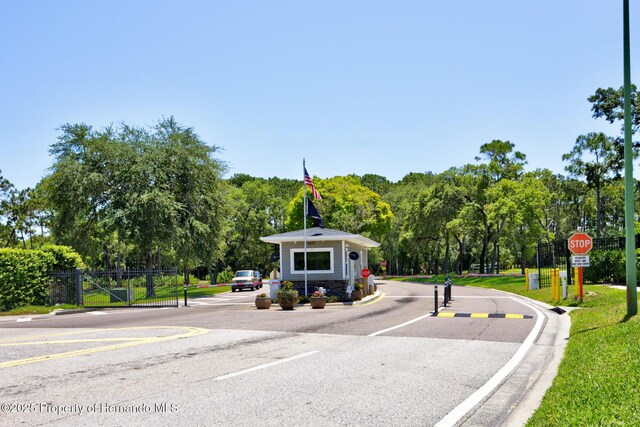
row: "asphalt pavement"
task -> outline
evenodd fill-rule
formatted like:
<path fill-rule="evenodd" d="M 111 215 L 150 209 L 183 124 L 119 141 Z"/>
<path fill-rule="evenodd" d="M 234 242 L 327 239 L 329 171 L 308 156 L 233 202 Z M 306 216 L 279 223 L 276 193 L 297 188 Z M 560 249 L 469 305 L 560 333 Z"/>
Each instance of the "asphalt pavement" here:
<path fill-rule="evenodd" d="M 435 312 L 433 285 L 378 281 L 380 294 L 356 305 L 332 304 L 319 311 L 303 305 L 290 313 L 279 309 L 257 310 L 252 303 L 257 292 L 227 293 L 189 301 L 189 307 L 104 310 L 62 316 L 0 317 L 0 404 L 0 424 L 59 425 L 118 425 L 123 424 L 154 425 L 277 425 L 285 422 L 299 425 L 516 426 L 525 424 L 554 377 L 569 334 L 569 315 L 558 315 L 546 305 L 514 295 L 486 289 L 454 286 L 451 304 Z"/>

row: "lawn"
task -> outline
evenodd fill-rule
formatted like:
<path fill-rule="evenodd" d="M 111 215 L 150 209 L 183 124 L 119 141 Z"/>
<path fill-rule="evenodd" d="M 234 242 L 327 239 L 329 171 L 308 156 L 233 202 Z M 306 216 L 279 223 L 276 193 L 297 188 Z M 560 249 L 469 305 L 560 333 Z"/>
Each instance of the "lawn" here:
<path fill-rule="evenodd" d="M 182 286 L 158 286 L 156 289 L 156 297 L 145 298 L 146 288 L 142 287 L 134 287 L 134 296 L 137 302 L 154 301 L 160 301 L 178 298 L 181 302 L 184 297 L 184 290 Z M 19 307 L 8 311 L 0 312 L 0 316 L 19 315 L 47 314 L 57 309 L 73 309 L 84 308 L 79 306 L 65 304 L 57 306 L 29 306 Z M 224 292 L 230 291 L 231 286 L 217 286 L 209 287 L 207 283 L 202 282 L 198 285 L 191 285 L 187 287 L 187 298 L 191 299 Z M 122 307 L 128 304 L 121 302 L 111 303 L 109 295 L 106 291 L 97 291 L 92 294 L 90 293 L 84 295 L 85 304 L 88 306 L 95 306 Z"/>
<path fill-rule="evenodd" d="M 528 422 L 526 426 L 640 426 L 640 320 L 638 316 L 626 317 L 626 291 L 595 285 L 584 285 L 585 301 L 576 303 L 569 298 L 558 305 L 576 306 L 584 309 L 570 312 L 572 323 L 569 341 L 557 375 L 552 385 L 546 393 L 540 406 Z M 507 291 L 552 304 L 550 289 L 526 291 L 524 277 L 452 277 L 453 285 L 476 286 Z M 417 279 L 405 278 L 396 280 L 444 283 L 444 276 Z"/>

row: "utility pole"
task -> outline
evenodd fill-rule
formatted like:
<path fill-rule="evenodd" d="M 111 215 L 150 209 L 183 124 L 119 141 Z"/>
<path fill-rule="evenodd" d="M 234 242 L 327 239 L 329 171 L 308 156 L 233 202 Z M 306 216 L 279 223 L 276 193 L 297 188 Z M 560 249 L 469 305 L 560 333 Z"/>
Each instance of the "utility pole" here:
<path fill-rule="evenodd" d="M 625 248 L 626 258 L 627 311 L 628 316 L 636 315 L 638 310 L 637 305 L 637 279 L 635 245 L 635 225 L 634 202 L 633 167 L 632 137 L 631 120 L 631 89 L 630 66 L 630 41 L 629 18 L 629 0 L 623 0 L 623 8 L 624 32 L 623 30 L 624 46 L 624 140 L 625 186 L 625 230 L 626 244 Z"/>

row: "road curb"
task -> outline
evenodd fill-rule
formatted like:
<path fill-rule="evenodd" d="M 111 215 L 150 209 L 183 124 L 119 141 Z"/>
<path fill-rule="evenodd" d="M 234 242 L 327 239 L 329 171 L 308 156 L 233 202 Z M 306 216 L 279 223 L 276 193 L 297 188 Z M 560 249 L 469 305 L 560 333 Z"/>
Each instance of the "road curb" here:
<path fill-rule="evenodd" d="M 382 291 L 377 291 L 373 294 L 366 297 L 361 300 L 345 302 L 327 303 L 326 306 L 353 306 L 362 305 L 375 302 L 379 300 L 383 295 Z"/>
<path fill-rule="evenodd" d="M 532 347 L 518 365 L 501 384 L 458 425 L 488 425 L 517 426 L 526 425 L 527 421 L 538 408 L 547 390 L 552 384 L 568 343 L 571 324 L 571 319 L 568 313 L 559 314 L 552 310 L 553 306 L 527 297 L 502 291 L 498 291 L 520 299 L 542 311 L 545 317 L 545 322 Z M 527 384 L 523 389 L 522 384 Z"/>
<path fill-rule="evenodd" d="M 56 316 L 62 315 L 66 315 L 96 311 L 96 309 L 90 309 L 86 308 L 88 309 L 58 309 L 54 310 L 47 315 L 51 315 Z"/>

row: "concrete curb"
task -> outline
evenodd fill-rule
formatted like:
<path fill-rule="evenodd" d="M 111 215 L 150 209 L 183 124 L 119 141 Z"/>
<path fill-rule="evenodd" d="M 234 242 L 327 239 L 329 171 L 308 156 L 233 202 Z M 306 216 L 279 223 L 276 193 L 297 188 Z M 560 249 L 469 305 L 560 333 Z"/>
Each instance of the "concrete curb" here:
<path fill-rule="evenodd" d="M 561 314 L 552 311 L 553 306 L 526 297 L 505 292 L 505 294 L 518 298 L 538 308 L 545 316 L 545 324 L 527 355 L 496 390 L 462 421 L 457 425 L 490 426 L 524 426 L 539 406 L 543 397 L 555 378 L 569 338 L 571 322 L 568 312 Z"/>
<path fill-rule="evenodd" d="M 361 300 L 346 302 L 327 303 L 327 306 L 354 306 L 361 305 L 369 303 L 376 301 L 382 297 L 383 293 L 378 290 L 373 294 L 365 297 Z"/>
<path fill-rule="evenodd" d="M 55 315 L 53 316 L 62 315 L 67 315 L 80 313 L 84 313 L 93 311 L 97 311 L 97 309 L 93 308 L 87 308 L 83 309 L 58 309 L 54 310 L 47 315 Z"/>

